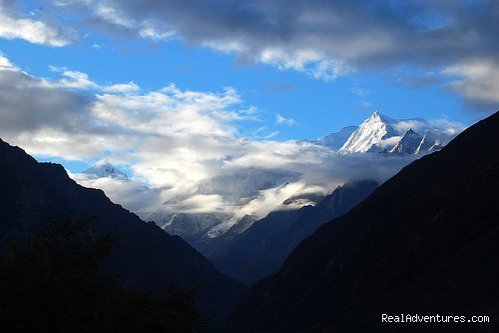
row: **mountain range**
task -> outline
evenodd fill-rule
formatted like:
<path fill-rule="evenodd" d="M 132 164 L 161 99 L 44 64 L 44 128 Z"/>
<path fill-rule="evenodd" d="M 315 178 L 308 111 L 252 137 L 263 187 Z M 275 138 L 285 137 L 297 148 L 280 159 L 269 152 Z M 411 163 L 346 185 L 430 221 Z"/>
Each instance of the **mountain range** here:
<path fill-rule="evenodd" d="M 136 209 L 137 205 L 130 205 L 139 216 L 148 221 L 153 221 L 171 234 L 180 236 L 202 252 L 213 243 L 212 239 L 222 236 L 229 231 L 241 233 L 255 222 L 263 218 L 273 210 L 297 209 L 306 205 L 315 205 L 326 195 L 331 193 L 337 185 L 323 192 L 327 182 L 317 177 L 311 185 L 316 188 L 315 192 L 293 192 L 283 197 L 277 197 L 293 186 L 301 187 L 303 183 L 307 183 L 299 169 L 293 170 L 247 166 L 201 181 L 193 190 L 184 195 L 176 195 L 152 207 L 148 205 Z M 346 155 L 342 163 L 348 165 L 347 155 L 376 155 L 388 158 L 398 156 L 409 157 L 406 162 L 400 158 L 392 161 L 402 164 L 411 162 L 410 156 L 420 156 L 440 149 L 458 133 L 459 129 L 440 126 L 434 122 L 419 118 L 398 120 L 375 112 L 358 126 L 347 126 L 336 133 L 332 133 L 318 140 L 304 142 L 304 149 L 312 154 L 334 154 Z M 104 163 L 86 170 L 84 174 L 92 179 L 103 177 L 116 180 L 127 181 L 127 176 L 112 165 Z M 192 203 L 206 200 L 213 199 L 217 208 L 198 210 L 189 208 Z M 155 194 L 156 189 L 147 188 L 141 184 L 139 190 L 134 191 L 133 196 Z M 354 180 L 370 179 L 383 180 L 367 174 Z M 263 198 L 274 195 L 272 207 Z M 329 173 L 334 174 L 336 170 L 332 169 Z"/>
<path fill-rule="evenodd" d="M 362 202 L 347 213 L 325 224 L 298 246 L 285 261 L 277 274 L 254 285 L 239 304 L 231 320 L 231 332 L 422 332 L 496 332 L 499 327 L 497 323 L 499 292 L 497 281 L 499 277 L 499 207 L 497 203 L 499 196 L 499 156 L 496 149 L 499 144 L 499 111 L 467 129 L 440 151 L 428 155 L 416 160 L 383 184 Z M 452 323 L 382 323 L 382 314 L 397 316 L 403 314 L 464 316 L 464 322 Z M 488 315 L 491 321 L 486 323 L 471 323 L 472 315 Z"/>
<path fill-rule="evenodd" d="M 316 144 L 326 146 L 345 154 L 374 152 L 390 154 L 424 154 L 440 149 L 452 139 L 457 133 L 453 131 L 449 131 L 435 126 L 430 122 L 421 118 L 407 119 L 394 119 L 375 111 L 370 117 L 365 120 L 358 126 L 351 126 L 345 127 L 336 133 L 332 133 L 327 136 L 315 141 Z"/>

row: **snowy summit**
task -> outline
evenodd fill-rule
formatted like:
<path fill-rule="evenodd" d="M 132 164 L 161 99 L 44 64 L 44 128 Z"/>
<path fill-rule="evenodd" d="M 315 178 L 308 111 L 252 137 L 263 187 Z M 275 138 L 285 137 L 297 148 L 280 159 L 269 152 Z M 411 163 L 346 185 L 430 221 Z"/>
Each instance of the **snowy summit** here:
<path fill-rule="evenodd" d="M 394 119 L 381 114 L 376 110 L 370 117 L 365 120 L 357 127 L 352 126 L 346 127 L 339 132 L 330 134 L 323 138 L 316 141 L 319 145 L 326 146 L 343 154 L 364 153 L 405 154 L 423 154 L 437 150 L 441 148 L 454 137 L 442 129 L 436 127 L 430 122 L 421 118 L 407 119 Z"/>
<path fill-rule="evenodd" d="M 96 165 L 82 172 L 84 174 L 86 174 L 94 178 L 113 178 L 123 180 L 127 180 L 128 176 L 124 173 L 109 163 L 108 162 L 104 162 Z"/>

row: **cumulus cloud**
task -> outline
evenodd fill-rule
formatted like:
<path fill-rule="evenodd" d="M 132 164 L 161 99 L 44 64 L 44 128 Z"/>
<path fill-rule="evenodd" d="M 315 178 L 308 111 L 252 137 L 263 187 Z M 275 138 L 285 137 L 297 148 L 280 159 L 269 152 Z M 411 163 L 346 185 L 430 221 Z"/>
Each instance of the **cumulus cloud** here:
<path fill-rule="evenodd" d="M 494 110 L 499 104 L 499 62 L 495 60 L 485 59 L 477 59 L 458 65 L 446 68 L 443 73 L 454 78 L 449 85 L 448 83 L 448 88 L 461 94 L 477 106 Z"/>
<path fill-rule="evenodd" d="M 104 127 L 99 125 L 87 117 L 90 107 L 89 101 L 84 97 L 74 93 L 49 86 L 42 79 L 34 77 L 12 65 L 1 56 L 0 77 L 0 105 L 1 113 L 0 129 L 4 139 L 25 147 L 33 153 L 48 155 L 54 152 L 69 159 L 78 159 L 95 155 L 101 151 L 98 140 L 88 142 L 84 146 L 77 143 L 86 141 L 89 135 L 104 139 L 112 133 Z"/>
<path fill-rule="evenodd" d="M 100 88 L 98 84 L 90 80 L 87 74 L 77 71 L 72 71 L 65 68 L 50 66 L 49 69 L 54 72 L 60 72 L 62 76 L 58 81 L 50 80 L 46 80 L 47 86 L 54 87 L 62 88 L 79 89 L 95 89 Z"/>
<path fill-rule="evenodd" d="M 60 73 L 61 77 L 58 79 L 42 79 L 42 81 L 47 87 L 72 89 L 77 90 L 93 90 L 108 93 L 121 94 L 125 94 L 133 92 L 137 92 L 141 89 L 137 84 L 133 82 L 105 85 L 98 84 L 98 83 L 91 80 L 87 74 L 79 71 L 74 71 L 64 67 L 49 66 L 49 71 Z"/>
<path fill-rule="evenodd" d="M 75 41 L 76 37 L 74 31 L 68 28 L 55 26 L 51 26 L 44 22 L 25 17 L 18 13 L 9 5 L 7 1 L 0 1 L 0 38 L 3 38 L 11 40 L 16 39 L 22 39 L 31 43 L 59 47 L 67 45 Z"/>
<path fill-rule="evenodd" d="M 123 93 L 136 92 L 140 90 L 140 88 L 137 84 L 132 81 L 128 82 L 129 83 L 116 84 L 104 87 L 103 88 L 104 91 L 110 93 Z"/>
<path fill-rule="evenodd" d="M 1 53 L 0 54 L 0 69 L 3 70 L 10 70 L 15 69 L 15 68 L 8 58 L 6 57 Z"/>

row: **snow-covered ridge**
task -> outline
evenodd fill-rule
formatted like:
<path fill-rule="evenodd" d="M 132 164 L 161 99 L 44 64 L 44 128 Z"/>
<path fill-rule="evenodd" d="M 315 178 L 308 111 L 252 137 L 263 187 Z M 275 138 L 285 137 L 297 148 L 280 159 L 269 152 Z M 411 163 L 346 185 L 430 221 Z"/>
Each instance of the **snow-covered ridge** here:
<path fill-rule="evenodd" d="M 331 148 L 343 154 L 364 153 L 405 154 L 423 154 L 440 149 L 454 137 L 457 133 L 448 133 L 445 129 L 439 128 L 430 122 L 421 118 L 407 119 L 402 120 L 390 118 L 375 111 L 370 117 L 365 120 L 339 145 L 339 141 L 347 128 L 352 130 L 352 127 L 347 127 L 337 133 L 333 133 L 314 142 L 317 144 Z M 327 144 L 332 137 L 334 145 Z"/>
<path fill-rule="evenodd" d="M 312 141 L 312 143 L 318 144 L 322 146 L 326 146 L 335 150 L 337 150 L 342 147 L 342 146 L 348 139 L 351 135 L 359 126 L 353 125 L 351 126 L 347 126 L 343 128 L 339 131 L 328 135 L 316 141 Z"/>
<path fill-rule="evenodd" d="M 374 145 L 379 145 L 383 140 L 396 135 L 397 134 L 390 124 L 392 120 L 382 116 L 376 111 L 355 130 L 338 151 L 342 153 L 365 153 L 371 150 Z"/>
<path fill-rule="evenodd" d="M 410 127 L 404 134 L 397 144 L 390 150 L 390 153 L 404 153 L 413 154 L 421 152 L 417 149 L 420 147 L 423 137 L 419 134 L 412 130 Z"/>

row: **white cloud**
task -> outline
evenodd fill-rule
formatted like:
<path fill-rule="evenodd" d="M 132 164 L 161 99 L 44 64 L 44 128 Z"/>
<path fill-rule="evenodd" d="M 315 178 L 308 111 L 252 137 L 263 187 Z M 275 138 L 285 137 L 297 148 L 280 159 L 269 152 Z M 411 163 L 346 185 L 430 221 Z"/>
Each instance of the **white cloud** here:
<path fill-rule="evenodd" d="M 80 2 L 88 6 L 94 6 L 94 13 L 97 17 L 113 26 L 119 27 L 127 33 L 136 34 L 142 38 L 158 41 L 162 41 L 167 40 L 175 36 L 175 32 L 170 29 L 166 29 L 160 26 L 156 20 L 145 19 L 143 20 L 137 20 L 126 11 L 109 3 L 97 1 L 89 1 L 85 0 Z M 70 5 L 72 1 L 68 3 L 61 2 L 57 5 L 61 6 Z"/>
<path fill-rule="evenodd" d="M 14 69 L 14 67 L 8 58 L 6 57 L 1 53 L 0 54 L 0 70 L 5 70 Z"/>
<path fill-rule="evenodd" d="M 214 213 L 222 211 L 226 204 L 225 200 L 221 195 L 212 193 L 214 194 L 195 194 L 177 203 L 168 203 L 163 206 L 166 211 L 180 213 L 187 213 L 191 214 L 202 213 Z"/>
<path fill-rule="evenodd" d="M 93 114 L 97 118 L 110 124 L 122 127 L 144 134 L 166 135 L 174 133 L 179 134 L 183 133 L 203 135 L 211 135 L 223 137 L 232 135 L 234 128 L 227 123 L 244 119 L 244 115 L 229 108 L 242 102 L 234 89 L 228 88 L 222 93 L 203 93 L 191 91 L 182 91 L 172 84 L 160 90 L 144 94 L 130 94 L 126 96 L 111 94 L 98 95 Z"/>
<path fill-rule="evenodd" d="M 142 38 L 146 38 L 158 41 L 167 40 L 173 37 L 176 34 L 172 31 L 160 31 L 152 27 L 147 26 L 140 29 L 139 34 Z"/>
<path fill-rule="evenodd" d="M 48 87 L 72 89 L 85 90 L 94 90 L 108 93 L 125 94 L 139 91 L 141 87 L 132 81 L 126 83 L 103 85 L 96 83 L 89 78 L 88 74 L 78 71 L 70 70 L 64 67 L 49 66 L 49 71 L 60 73 L 62 78 L 56 79 L 43 79 L 43 81 Z"/>
<path fill-rule="evenodd" d="M 0 3 L 0 37 L 11 40 L 16 39 L 22 39 L 31 43 L 59 47 L 71 44 L 75 39 L 75 33 L 67 28 L 56 27 L 52 27 L 41 21 L 39 21 L 29 18 L 18 17 L 18 15 L 7 9 Z"/>
<path fill-rule="evenodd" d="M 276 124 L 283 125 L 293 126 L 295 124 L 295 120 L 291 118 L 286 118 L 280 114 L 277 114 L 276 117 Z"/>
<path fill-rule="evenodd" d="M 152 189 L 144 186 L 142 181 L 138 179 L 132 179 L 128 181 L 112 178 L 94 178 L 86 174 L 78 173 L 72 173 L 68 171 L 69 176 L 80 184 L 87 187 L 103 189 L 108 197 L 109 196 L 115 202 L 120 204 L 126 208 L 138 214 L 142 217 L 145 217 L 151 213 L 141 214 L 144 212 L 148 212 L 153 211 L 159 207 L 164 203 L 162 196 L 162 188 Z"/>
<path fill-rule="evenodd" d="M 326 81 L 331 81 L 337 78 L 338 76 L 353 72 L 353 68 L 347 65 L 342 61 L 330 59 L 323 53 L 308 49 L 295 51 L 290 53 L 281 48 L 267 48 L 262 50 L 259 56 L 259 60 L 260 62 L 276 66 L 279 70 L 285 70 L 292 69 L 303 72 L 314 78 Z"/>
<path fill-rule="evenodd" d="M 127 93 L 136 92 L 140 90 L 140 88 L 137 84 L 132 81 L 130 81 L 130 82 L 122 84 L 116 84 L 104 87 L 103 86 L 103 90 L 104 92 L 113 93 Z"/>
<path fill-rule="evenodd" d="M 470 100 L 484 103 L 491 104 L 497 108 L 499 101 L 499 63 L 496 61 L 488 59 L 478 59 L 446 68 L 443 72 L 444 74 L 455 78 L 449 85 L 450 89 L 461 94 Z"/>
<path fill-rule="evenodd" d="M 438 132 L 443 132 L 449 134 L 450 136 L 454 136 L 463 130 L 464 130 L 464 126 L 460 123 L 447 120 L 444 119 L 428 120 L 418 118 L 414 119 L 402 120 L 392 125 L 393 127 L 398 133 L 402 134 L 409 128 L 423 135 L 426 130 L 434 130 Z"/>
<path fill-rule="evenodd" d="M 95 2 L 95 14 L 105 20 L 117 25 L 132 28 L 135 26 L 133 20 L 129 19 L 127 13 L 117 8 L 102 2 Z M 94 1 L 89 1 L 86 3 L 91 3 Z"/>
<path fill-rule="evenodd" d="M 62 78 L 56 81 L 52 80 L 47 80 L 46 85 L 60 88 L 81 89 L 85 90 L 88 89 L 97 89 L 101 87 L 98 84 L 90 80 L 87 74 L 77 71 L 72 71 L 65 68 L 51 66 L 48 68 L 52 71 L 61 73 Z"/>

